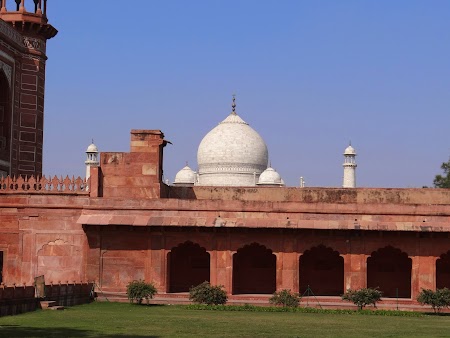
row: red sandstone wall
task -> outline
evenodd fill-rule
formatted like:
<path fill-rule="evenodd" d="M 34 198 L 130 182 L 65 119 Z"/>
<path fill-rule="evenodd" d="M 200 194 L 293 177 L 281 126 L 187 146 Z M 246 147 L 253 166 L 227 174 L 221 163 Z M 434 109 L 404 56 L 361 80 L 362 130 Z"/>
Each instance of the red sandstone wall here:
<path fill-rule="evenodd" d="M 345 231 L 298 230 L 300 231 L 254 230 L 206 229 L 200 232 L 189 228 L 179 231 L 167 228 L 136 228 L 124 226 L 96 227 L 86 226 L 86 232 L 91 244 L 90 251 L 92 266 L 90 279 L 99 279 L 103 289 L 107 291 L 123 291 L 130 280 L 142 278 L 155 283 L 161 293 L 168 291 L 168 269 L 167 254 L 175 247 L 187 241 L 191 241 L 205 248 L 211 257 L 211 283 L 224 285 L 230 293 L 232 289 L 232 257 L 240 248 L 255 242 L 273 251 L 277 258 L 277 289 L 289 288 L 295 291 L 299 291 L 299 259 L 304 252 L 316 246 L 323 245 L 337 251 L 344 259 L 344 278 L 343 282 L 345 289 L 366 287 L 367 259 L 375 251 L 390 245 L 403 251 L 413 260 L 413 273 L 411 283 L 413 300 L 421 288 L 435 288 L 434 272 L 436 259 L 450 249 L 450 243 L 447 235 L 422 237 L 412 233 L 403 234 L 383 232 L 357 233 Z"/>
<path fill-rule="evenodd" d="M 347 203 L 370 204 L 387 204 L 450 205 L 450 189 L 443 189 L 425 188 L 421 189 L 383 188 L 358 188 L 354 189 L 346 188 L 305 188 L 283 187 L 184 187 L 169 186 L 168 198 L 183 199 L 241 201 L 278 202 L 330 203 Z"/>
<path fill-rule="evenodd" d="M 4 252 L 4 280 L 5 284 L 20 283 L 31 284 L 36 276 L 44 274 L 47 282 L 69 282 L 85 280 L 86 238 L 81 225 L 77 223 L 83 204 L 87 203 L 87 196 L 54 196 L 42 195 L 26 196 L 2 195 L 0 199 L 1 206 L 0 213 L 1 220 L 0 235 L 0 250 Z"/>
<path fill-rule="evenodd" d="M 434 285 L 433 260 L 449 250 L 449 215 L 447 206 L 406 205 L 398 204 L 391 205 L 320 203 L 222 201 L 161 199 L 157 200 L 92 198 L 86 196 L 19 194 L 9 193 L 0 197 L 0 248 L 5 254 L 5 283 L 30 283 L 38 274 L 45 274 L 47 282 L 95 280 L 112 289 L 122 289 L 132 279 L 144 278 L 156 281 L 161 290 L 166 290 L 167 253 L 175 246 L 189 239 L 210 251 L 214 272 L 210 280 L 230 286 L 231 256 L 239 247 L 256 242 L 269 248 L 277 254 L 279 287 L 293 286 L 296 282 L 298 256 L 316 242 L 329 246 L 343 254 L 346 268 L 346 286 L 364 286 L 364 265 L 371 252 L 388 245 L 399 248 L 413 258 L 416 288 Z M 427 212 L 426 219 L 432 226 L 412 228 L 414 224 L 423 224 L 424 215 L 417 211 Z M 391 214 L 386 214 L 387 206 Z M 433 228 L 437 223 L 442 226 Z"/>

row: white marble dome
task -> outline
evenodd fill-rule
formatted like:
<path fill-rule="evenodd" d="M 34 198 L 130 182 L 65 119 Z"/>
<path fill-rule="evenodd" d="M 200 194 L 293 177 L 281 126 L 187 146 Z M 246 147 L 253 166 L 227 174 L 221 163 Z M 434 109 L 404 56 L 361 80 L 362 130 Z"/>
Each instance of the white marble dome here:
<path fill-rule="evenodd" d="M 279 174 L 276 170 L 271 167 L 268 167 L 260 176 L 257 184 L 263 186 L 280 186 L 284 185 L 284 182 Z"/>
<path fill-rule="evenodd" d="M 345 149 L 344 154 L 345 155 L 356 155 L 356 150 L 350 145 Z"/>
<path fill-rule="evenodd" d="M 194 185 L 196 180 L 196 173 L 187 165 L 183 168 L 176 174 L 175 179 L 173 184 L 176 185 Z"/>
<path fill-rule="evenodd" d="M 86 153 L 98 153 L 98 149 L 97 146 L 93 143 L 91 143 L 88 147 L 86 151 Z"/>
<path fill-rule="evenodd" d="M 265 143 L 261 136 L 236 114 L 234 109 L 235 107 L 233 100 L 233 110 L 230 115 L 204 137 L 199 146 L 197 156 L 199 173 L 199 180 L 198 185 L 207 186 L 255 186 L 261 173 L 267 168 L 268 162 L 268 151 Z"/>

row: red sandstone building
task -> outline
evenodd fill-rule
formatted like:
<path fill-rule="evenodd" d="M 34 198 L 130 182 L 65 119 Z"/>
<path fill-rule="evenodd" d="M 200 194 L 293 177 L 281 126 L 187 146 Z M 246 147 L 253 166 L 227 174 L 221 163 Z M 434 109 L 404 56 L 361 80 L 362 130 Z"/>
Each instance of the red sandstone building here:
<path fill-rule="evenodd" d="M 162 183 L 164 136 L 160 130 L 131 130 L 130 153 L 102 152 L 98 166 L 91 167 L 89 181 L 71 178 L 36 178 L 41 172 L 46 40 L 54 36 L 57 31 L 47 23 L 45 1 L 29 1 L 30 12 L 23 1 L 10 10 L 3 0 L 0 18 L 0 99 L 2 148 L 0 152 L 1 170 L 12 176 L 2 176 L 0 183 L 0 263 L 3 284 L 32 283 L 35 276 L 44 275 L 47 282 L 95 281 L 104 291 L 123 293 L 130 280 L 141 279 L 154 282 L 161 298 L 185 298 L 189 287 L 207 280 L 214 284 L 224 285 L 232 300 L 246 302 L 255 298 L 265 302 L 275 290 L 288 289 L 303 293 L 308 287 L 325 302 L 337 302 L 344 291 L 349 288 L 380 287 L 389 305 L 389 298 L 401 297 L 403 306 L 413 305 L 420 289 L 450 287 L 450 191 L 445 189 L 397 189 L 200 186 L 172 186 Z"/>

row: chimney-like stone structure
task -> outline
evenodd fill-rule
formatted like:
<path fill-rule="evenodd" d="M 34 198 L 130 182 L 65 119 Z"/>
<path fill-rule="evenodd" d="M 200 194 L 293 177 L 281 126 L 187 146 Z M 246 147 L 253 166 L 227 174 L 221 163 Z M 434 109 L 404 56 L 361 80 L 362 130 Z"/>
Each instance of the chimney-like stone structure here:
<path fill-rule="evenodd" d="M 131 135 L 130 152 L 101 152 L 100 160 L 99 185 L 101 189 L 92 188 L 92 192 L 97 191 L 98 197 L 137 198 L 161 198 L 161 191 L 163 184 L 162 179 L 163 171 L 162 167 L 163 159 L 163 149 L 168 142 L 164 138 L 164 134 L 159 130 L 132 130 Z M 96 171 L 90 174 L 97 175 Z"/>

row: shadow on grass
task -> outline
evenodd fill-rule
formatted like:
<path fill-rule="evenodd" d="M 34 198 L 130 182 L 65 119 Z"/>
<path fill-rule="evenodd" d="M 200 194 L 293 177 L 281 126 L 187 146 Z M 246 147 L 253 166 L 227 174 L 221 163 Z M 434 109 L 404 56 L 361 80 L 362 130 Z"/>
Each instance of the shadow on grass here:
<path fill-rule="evenodd" d="M 121 338 L 144 337 L 157 338 L 160 336 L 144 335 L 138 335 L 116 334 L 104 334 L 100 332 L 92 330 L 88 330 L 68 328 L 42 328 L 28 327 L 16 325 L 0 325 L 0 337 L 69 337 L 96 337 L 94 336 L 109 338 L 121 337 Z"/>

